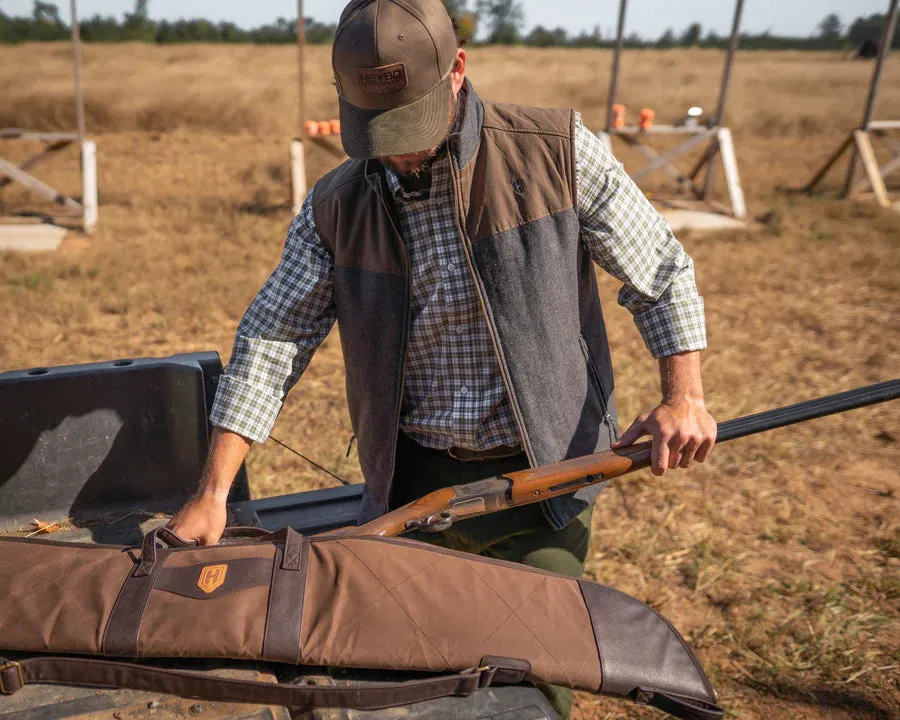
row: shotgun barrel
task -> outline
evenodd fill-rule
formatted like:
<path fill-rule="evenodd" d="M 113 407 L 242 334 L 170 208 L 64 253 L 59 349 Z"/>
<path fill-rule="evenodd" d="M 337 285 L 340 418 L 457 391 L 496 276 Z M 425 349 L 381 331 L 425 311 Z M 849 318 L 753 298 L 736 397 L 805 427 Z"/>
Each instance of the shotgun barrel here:
<path fill-rule="evenodd" d="M 814 419 L 900 398 L 900 379 L 895 379 L 827 396 L 719 423 L 717 442 L 723 442 L 763 432 Z"/>

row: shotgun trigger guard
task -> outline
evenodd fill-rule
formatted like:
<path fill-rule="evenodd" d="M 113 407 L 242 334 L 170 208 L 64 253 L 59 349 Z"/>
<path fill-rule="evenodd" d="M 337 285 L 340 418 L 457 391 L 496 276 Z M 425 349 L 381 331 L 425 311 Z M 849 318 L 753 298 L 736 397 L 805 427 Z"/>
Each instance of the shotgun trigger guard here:
<path fill-rule="evenodd" d="M 407 521 L 406 526 L 406 531 L 414 531 L 416 530 L 429 533 L 443 532 L 451 527 L 453 523 L 453 518 L 449 512 L 443 510 L 443 512 L 417 519 Z"/>

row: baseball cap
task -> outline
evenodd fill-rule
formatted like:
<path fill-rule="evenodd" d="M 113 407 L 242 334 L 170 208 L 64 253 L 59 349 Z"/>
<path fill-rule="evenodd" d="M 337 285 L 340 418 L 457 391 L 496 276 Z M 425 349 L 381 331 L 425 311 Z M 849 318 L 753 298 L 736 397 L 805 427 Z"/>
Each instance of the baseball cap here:
<path fill-rule="evenodd" d="M 441 143 L 450 131 L 451 76 L 457 52 L 457 43 L 452 22 L 441 0 L 354 0 L 343 10 L 333 43 L 332 62 L 339 100 L 342 144 L 350 158 L 364 159 L 421 152 Z"/>

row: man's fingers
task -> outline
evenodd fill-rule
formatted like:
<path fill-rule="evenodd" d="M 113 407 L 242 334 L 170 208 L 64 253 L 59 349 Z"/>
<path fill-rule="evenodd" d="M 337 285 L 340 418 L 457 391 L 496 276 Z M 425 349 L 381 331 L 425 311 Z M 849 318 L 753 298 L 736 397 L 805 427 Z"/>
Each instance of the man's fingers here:
<path fill-rule="evenodd" d="M 627 446 L 632 444 L 639 438 L 648 434 L 642 418 L 637 418 L 620 437 L 619 439 L 612 444 L 613 449 Z"/>
<path fill-rule="evenodd" d="M 652 471 L 654 475 L 661 476 L 665 473 L 669 462 L 669 447 L 666 441 L 658 437 L 654 436 L 652 444 L 651 455 L 651 459 Z"/>
<path fill-rule="evenodd" d="M 699 462 L 705 462 L 709 456 L 715 444 L 715 439 L 711 438 L 703 442 L 699 447 L 695 455 L 695 459 Z"/>
<path fill-rule="evenodd" d="M 681 450 L 681 459 L 678 466 L 682 468 L 687 468 L 695 457 L 699 444 L 697 438 L 691 438 Z"/>
<path fill-rule="evenodd" d="M 673 469 L 677 468 L 681 460 L 681 451 L 683 442 L 681 436 L 676 433 L 676 434 L 669 438 L 667 444 L 669 452 L 667 466 L 669 469 Z"/>

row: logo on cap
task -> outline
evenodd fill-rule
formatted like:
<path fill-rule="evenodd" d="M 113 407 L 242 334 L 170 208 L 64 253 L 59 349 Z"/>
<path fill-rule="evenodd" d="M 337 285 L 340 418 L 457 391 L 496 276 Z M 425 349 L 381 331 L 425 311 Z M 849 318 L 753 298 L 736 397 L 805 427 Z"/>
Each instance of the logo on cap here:
<path fill-rule="evenodd" d="M 361 92 L 371 93 L 390 92 L 398 91 L 407 87 L 408 81 L 407 72 L 404 63 L 399 62 L 393 64 L 372 68 L 360 68 L 357 75 L 358 85 Z"/>

